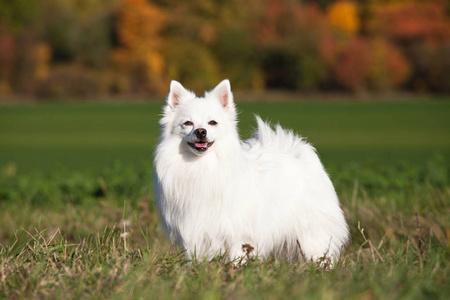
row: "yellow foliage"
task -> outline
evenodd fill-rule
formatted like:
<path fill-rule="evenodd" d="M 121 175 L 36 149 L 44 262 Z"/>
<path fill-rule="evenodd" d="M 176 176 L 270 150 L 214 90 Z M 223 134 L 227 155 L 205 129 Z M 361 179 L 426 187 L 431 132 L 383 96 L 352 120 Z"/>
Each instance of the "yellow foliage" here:
<path fill-rule="evenodd" d="M 356 3 L 352 1 L 345 0 L 341 0 L 336 2 L 329 6 L 327 13 L 327 19 L 330 24 L 335 27 L 352 36 L 358 33 L 360 27 L 360 23 L 358 13 L 358 9 Z"/>
<path fill-rule="evenodd" d="M 166 88 L 167 83 L 164 79 L 165 62 L 163 56 L 159 53 L 155 51 L 150 51 L 147 56 L 147 59 L 145 63 L 146 67 L 146 77 L 145 75 L 146 83 L 146 88 L 150 91 L 161 93 L 165 92 L 167 87 Z"/>
<path fill-rule="evenodd" d="M 0 78 L 0 96 L 6 96 L 10 94 L 11 92 L 11 88 L 10 84 L 5 80 L 1 80 Z"/>
<path fill-rule="evenodd" d="M 35 50 L 35 64 L 36 62 L 34 73 L 34 78 L 40 81 L 46 80 L 49 76 L 50 70 L 51 50 L 50 46 L 46 43 L 40 43 L 36 45 Z"/>
<path fill-rule="evenodd" d="M 145 0 L 125 0 L 120 10 L 118 24 L 118 33 L 121 44 L 125 47 L 133 50 L 144 56 L 146 56 L 145 50 L 155 49 L 161 47 L 162 40 L 159 35 L 159 34 L 165 23 L 166 18 L 161 9 Z"/>
<path fill-rule="evenodd" d="M 119 10 L 117 26 L 119 40 L 121 47 L 115 51 L 114 58 L 122 70 L 127 69 L 130 73 L 139 74 L 141 82 L 145 82 L 143 89 L 152 92 L 161 92 L 164 79 L 165 60 L 161 54 L 164 42 L 161 32 L 167 21 L 167 17 L 162 9 L 146 0 L 124 0 Z M 138 70 L 144 70 L 143 74 Z"/>
<path fill-rule="evenodd" d="M 368 77 L 369 83 L 373 89 L 382 90 L 389 90 L 397 87 L 407 80 L 410 74 L 410 65 L 406 59 L 399 50 L 398 50 L 386 40 L 382 38 L 376 38 L 370 41 L 371 63 L 368 72 Z"/>
<path fill-rule="evenodd" d="M 147 68 L 149 73 L 154 73 L 158 75 L 162 75 L 165 66 L 163 57 L 157 52 L 148 52 L 147 59 Z"/>

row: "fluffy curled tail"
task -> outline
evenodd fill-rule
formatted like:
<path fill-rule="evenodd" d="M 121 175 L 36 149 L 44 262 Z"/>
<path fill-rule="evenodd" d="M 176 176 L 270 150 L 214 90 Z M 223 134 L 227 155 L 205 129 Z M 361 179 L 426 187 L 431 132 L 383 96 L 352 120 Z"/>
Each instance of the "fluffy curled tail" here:
<path fill-rule="evenodd" d="M 284 129 L 278 124 L 276 125 L 274 129 L 269 124 L 265 122 L 257 115 L 255 115 L 258 127 L 257 129 L 251 138 L 245 141 L 244 146 L 248 151 L 255 151 L 259 150 L 280 152 L 284 153 L 288 153 L 298 157 L 305 148 L 309 148 L 315 151 L 315 149 L 302 138 L 294 133 L 293 131 Z"/>

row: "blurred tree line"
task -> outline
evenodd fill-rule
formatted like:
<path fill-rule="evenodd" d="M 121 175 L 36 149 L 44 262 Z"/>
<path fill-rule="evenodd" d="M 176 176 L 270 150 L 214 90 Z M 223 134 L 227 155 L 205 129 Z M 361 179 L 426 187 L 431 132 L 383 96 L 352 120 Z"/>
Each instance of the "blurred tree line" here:
<path fill-rule="evenodd" d="M 212 87 L 223 78 L 229 78 L 236 89 L 250 90 L 281 89 L 308 91 L 348 91 L 352 92 L 406 90 L 445 93 L 450 92 L 450 40 L 450 3 L 444 0 L 419 1 L 415 0 L 308 0 L 253 0 L 241 1 L 195 0 L 191 1 L 159 0 L 0 0 L 0 96 L 19 95 L 42 97 L 91 97 L 119 95 L 166 94 L 170 79 L 179 80 L 188 87 L 198 91 Z"/>

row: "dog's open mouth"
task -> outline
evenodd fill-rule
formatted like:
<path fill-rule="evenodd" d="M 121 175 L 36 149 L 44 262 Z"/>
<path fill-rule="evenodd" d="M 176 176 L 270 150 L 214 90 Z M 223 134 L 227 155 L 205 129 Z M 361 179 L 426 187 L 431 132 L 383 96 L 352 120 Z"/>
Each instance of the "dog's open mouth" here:
<path fill-rule="evenodd" d="M 200 152 L 204 152 L 215 142 L 209 142 L 211 143 L 201 141 L 199 142 L 192 143 L 188 142 L 188 145 L 192 147 L 194 149 Z"/>

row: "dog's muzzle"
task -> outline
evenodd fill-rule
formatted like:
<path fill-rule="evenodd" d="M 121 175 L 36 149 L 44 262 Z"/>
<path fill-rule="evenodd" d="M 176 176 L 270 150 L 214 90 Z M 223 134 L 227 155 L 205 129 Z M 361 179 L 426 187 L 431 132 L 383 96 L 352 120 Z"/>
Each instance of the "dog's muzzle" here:
<path fill-rule="evenodd" d="M 204 128 L 198 128 L 194 130 L 194 134 L 198 140 L 193 143 L 189 142 L 188 141 L 188 145 L 198 152 L 204 152 L 215 142 L 208 142 L 206 137 L 207 135 L 207 130 Z"/>

